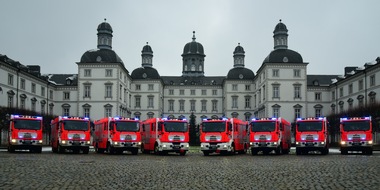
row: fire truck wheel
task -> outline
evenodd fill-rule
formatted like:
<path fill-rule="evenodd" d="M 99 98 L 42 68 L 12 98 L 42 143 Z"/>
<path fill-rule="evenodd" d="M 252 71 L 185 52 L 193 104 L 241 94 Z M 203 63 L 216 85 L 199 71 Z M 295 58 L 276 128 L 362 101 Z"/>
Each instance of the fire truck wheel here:
<path fill-rule="evenodd" d="M 58 153 L 64 153 L 64 149 L 58 142 L 58 148 L 57 149 Z"/>
<path fill-rule="evenodd" d="M 281 145 L 277 147 L 275 151 L 276 155 L 278 155 L 282 154 L 283 150 L 282 149 L 282 145 Z"/>
<path fill-rule="evenodd" d="M 154 147 L 154 154 L 159 154 L 159 150 L 157 142 Z"/>
<path fill-rule="evenodd" d="M 348 153 L 348 151 L 346 149 L 342 148 L 341 149 L 341 154 L 343 155 L 347 155 Z"/>
<path fill-rule="evenodd" d="M 138 149 L 135 149 L 131 150 L 132 155 L 137 155 L 138 153 Z"/>
<path fill-rule="evenodd" d="M 184 152 L 180 152 L 181 157 L 182 156 L 185 156 L 186 155 L 186 151 L 182 151 Z"/>
<path fill-rule="evenodd" d="M 203 151 L 204 156 L 209 156 L 209 152 L 207 151 Z"/>
<path fill-rule="evenodd" d="M 13 146 L 9 145 L 8 148 L 8 152 L 13 153 L 15 152 L 15 148 Z"/>
<path fill-rule="evenodd" d="M 296 149 L 296 155 L 301 155 L 302 153 L 303 152 L 299 149 Z"/>
<path fill-rule="evenodd" d="M 82 149 L 83 153 L 84 154 L 88 154 L 89 152 L 89 147 L 85 148 Z"/>
<path fill-rule="evenodd" d="M 362 153 L 366 155 L 372 155 L 373 154 L 373 150 L 363 150 Z"/>
<path fill-rule="evenodd" d="M 233 155 L 235 154 L 235 149 L 234 144 L 232 144 L 230 154 Z"/>
<path fill-rule="evenodd" d="M 323 150 L 322 148 L 321 154 L 323 155 L 327 155 L 329 153 L 329 149 L 328 148 L 324 148 Z"/>
<path fill-rule="evenodd" d="M 108 143 L 107 146 L 107 152 L 110 154 L 114 154 L 115 152 L 114 148 Z"/>
<path fill-rule="evenodd" d="M 251 154 L 253 155 L 257 155 L 258 153 L 258 151 L 254 149 L 251 149 Z"/>
<path fill-rule="evenodd" d="M 42 153 L 42 147 L 37 147 L 33 150 L 37 153 Z"/>
<path fill-rule="evenodd" d="M 57 148 L 52 147 L 52 152 L 55 153 L 57 152 Z"/>

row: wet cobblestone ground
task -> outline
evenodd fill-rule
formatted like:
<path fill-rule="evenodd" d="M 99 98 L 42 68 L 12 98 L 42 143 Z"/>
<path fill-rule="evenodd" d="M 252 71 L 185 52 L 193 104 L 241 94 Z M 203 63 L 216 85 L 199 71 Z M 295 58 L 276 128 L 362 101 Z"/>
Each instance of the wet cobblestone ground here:
<path fill-rule="evenodd" d="M 249 154 L 229 156 L 214 155 L 206 156 L 199 152 L 194 151 L 182 156 L 171 154 L 164 156 L 142 154 L 134 155 L 127 154 L 115 155 L 99 154 L 92 152 L 86 155 L 82 154 L 54 154 L 49 151 L 45 151 L 41 154 L 22 152 L 12 154 L 4 151 L 0 151 L 0 189 L 203 189 L 318 189 L 380 189 L 380 152 L 376 151 L 372 156 L 356 154 L 350 155 L 341 155 L 337 152 L 325 156 L 319 155 L 307 155 L 297 156 L 293 152 L 289 155 L 261 155 L 253 156 Z"/>

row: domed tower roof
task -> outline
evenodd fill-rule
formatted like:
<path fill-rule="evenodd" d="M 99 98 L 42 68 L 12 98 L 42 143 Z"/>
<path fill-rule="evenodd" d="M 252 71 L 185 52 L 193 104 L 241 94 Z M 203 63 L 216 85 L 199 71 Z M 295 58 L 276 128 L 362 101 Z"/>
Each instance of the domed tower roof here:
<path fill-rule="evenodd" d="M 145 46 L 143 48 L 141 52 L 142 52 L 141 57 L 142 55 L 142 66 L 145 67 L 152 67 L 153 65 L 153 53 L 152 48 L 148 45 L 148 41 Z"/>
<path fill-rule="evenodd" d="M 275 27 L 274 33 L 281 32 L 288 32 L 287 28 L 285 24 L 281 22 L 282 21 L 280 18 L 279 22 L 280 21 L 276 26 Z"/>
<path fill-rule="evenodd" d="M 238 45 L 235 49 L 233 53 L 235 54 L 233 55 L 238 54 L 245 54 L 244 48 L 241 46 L 240 47 L 240 43 L 238 43 Z"/>
<path fill-rule="evenodd" d="M 248 80 L 246 79 L 251 79 L 253 80 L 255 76 L 252 70 L 248 69 L 249 68 L 240 67 L 236 67 L 231 69 L 230 70 L 227 75 L 227 79 L 238 79 L 242 80 L 243 79 Z"/>
<path fill-rule="evenodd" d="M 160 79 L 160 76 L 158 72 L 155 68 L 151 67 L 141 67 L 134 70 L 133 71 L 131 75 L 131 78 L 134 79 Z"/>
<path fill-rule="evenodd" d="M 113 32 L 112 28 L 110 24 L 106 22 L 106 19 L 103 20 L 105 21 L 98 25 L 98 29 L 97 27 L 98 32 L 103 30 L 106 31 L 110 31 L 111 33 Z"/>
<path fill-rule="evenodd" d="M 97 31 L 99 32 L 97 33 L 98 39 L 98 46 L 96 46 L 100 49 L 112 49 L 112 42 L 113 32 L 112 28 L 110 24 L 106 22 L 106 19 L 103 20 L 105 21 L 98 25 Z"/>
<path fill-rule="evenodd" d="M 202 44 L 195 41 L 196 40 L 195 35 L 195 31 L 193 31 L 193 35 L 192 42 L 187 43 L 184 47 L 183 53 L 182 56 L 187 55 L 197 54 L 200 55 L 205 56 L 204 53 L 203 45 Z"/>
<path fill-rule="evenodd" d="M 264 63 L 303 63 L 303 59 L 301 55 L 297 52 L 289 49 L 278 49 L 274 50 L 267 56 L 263 62 Z"/>
<path fill-rule="evenodd" d="M 123 65 L 123 62 L 119 56 L 112 50 L 108 49 L 94 49 L 96 50 L 91 50 L 87 51 L 82 55 L 80 63 L 122 63 Z"/>
<path fill-rule="evenodd" d="M 235 49 L 233 53 L 234 55 L 233 54 L 234 62 L 234 67 L 244 67 L 244 63 L 245 53 L 244 49 L 241 45 L 240 47 L 240 43 L 238 43 L 238 45 Z"/>
<path fill-rule="evenodd" d="M 151 46 L 148 45 L 148 42 L 146 42 L 146 44 L 143 48 L 141 52 L 143 53 L 141 54 L 146 54 L 151 53 L 152 55 L 153 52 Z"/>

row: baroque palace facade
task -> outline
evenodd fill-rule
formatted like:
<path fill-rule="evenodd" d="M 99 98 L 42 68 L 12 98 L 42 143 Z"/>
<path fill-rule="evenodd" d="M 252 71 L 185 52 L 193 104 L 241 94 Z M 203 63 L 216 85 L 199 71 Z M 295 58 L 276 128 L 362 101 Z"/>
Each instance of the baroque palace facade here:
<path fill-rule="evenodd" d="M 363 106 L 379 101 L 380 85 L 380 58 L 359 67 L 344 67 L 344 75 L 307 75 L 308 62 L 304 62 L 300 54 L 288 48 L 287 43 L 288 31 L 286 25 L 280 21 L 275 27 L 274 34 L 274 48 L 265 59 L 256 73 L 245 67 L 245 52 L 242 46 L 238 45 L 233 52 L 233 66 L 225 76 L 205 76 L 204 66 L 206 57 L 202 44 L 196 41 L 195 31 L 191 41 L 184 46 L 182 57 L 182 76 L 160 76 L 158 71 L 153 67 L 153 50 L 147 43 L 142 50 L 142 63 L 140 68 L 136 68 L 130 73 L 119 56 L 112 49 L 113 30 L 109 23 L 103 22 L 97 28 L 98 44 L 97 49 L 86 51 L 77 64 L 78 72 L 71 74 L 41 74 L 39 65 L 24 65 L 0 53 L 0 106 L 22 108 L 55 115 L 86 116 L 94 120 L 108 116 L 138 117 L 142 120 L 153 117 L 188 117 L 193 113 L 199 123 L 202 118 L 223 117 L 235 117 L 245 120 L 255 117 L 282 117 L 292 122 L 298 117 L 317 117 L 339 112 L 359 106 Z"/>

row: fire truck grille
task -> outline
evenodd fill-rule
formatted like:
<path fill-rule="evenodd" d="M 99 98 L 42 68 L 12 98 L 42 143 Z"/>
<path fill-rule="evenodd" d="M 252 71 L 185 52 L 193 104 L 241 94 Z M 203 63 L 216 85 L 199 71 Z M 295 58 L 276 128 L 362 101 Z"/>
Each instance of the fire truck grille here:
<path fill-rule="evenodd" d="M 352 140 L 355 141 L 360 141 L 360 135 L 353 135 Z"/>
<path fill-rule="evenodd" d="M 306 141 L 313 141 L 314 140 L 313 135 L 307 135 L 306 137 Z"/>
<path fill-rule="evenodd" d="M 180 136 L 174 136 L 173 139 L 173 141 L 180 141 L 181 140 Z"/>
<path fill-rule="evenodd" d="M 80 134 L 74 134 L 73 137 L 73 139 L 80 139 Z"/>
<path fill-rule="evenodd" d="M 266 139 L 267 139 L 265 135 L 261 135 L 259 138 L 259 141 L 266 141 Z"/>
<path fill-rule="evenodd" d="M 32 135 L 29 133 L 24 133 L 24 134 L 23 138 L 28 139 L 28 138 L 32 138 Z"/>
<path fill-rule="evenodd" d="M 210 136 L 210 141 L 216 141 L 217 140 L 216 136 Z"/>
<path fill-rule="evenodd" d="M 126 135 L 125 138 L 125 140 L 132 140 L 132 136 L 130 135 Z"/>

